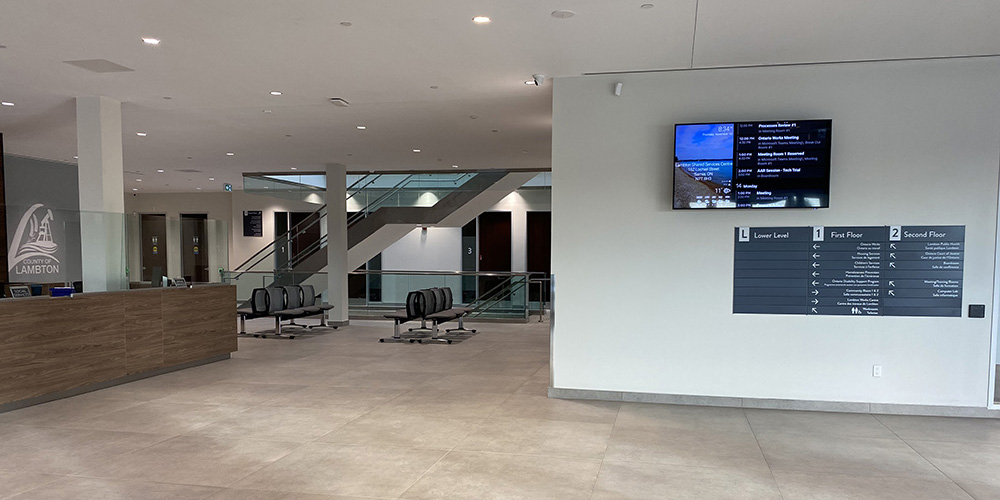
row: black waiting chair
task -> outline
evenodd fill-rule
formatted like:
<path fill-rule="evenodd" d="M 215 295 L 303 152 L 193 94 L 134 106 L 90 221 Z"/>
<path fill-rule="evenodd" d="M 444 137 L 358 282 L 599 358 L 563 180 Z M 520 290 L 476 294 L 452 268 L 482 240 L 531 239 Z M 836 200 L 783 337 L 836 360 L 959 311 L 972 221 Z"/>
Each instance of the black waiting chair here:
<path fill-rule="evenodd" d="M 245 325 L 246 319 L 250 319 L 262 317 L 266 317 L 268 309 L 268 297 L 267 290 L 263 288 L 254 288 L 251 293 L 251 298 L 247 304 L 249 307 L 238 308 L 237 311 L 240 321 L 240 330 L 237 335 L 250 335 L 246 332 Z M 253 335 L 256 337 L 260 335 Z"/>
<path fill-rule="evenodd" d="M 394 320 L 393 331 L 393 336 L 388 338 L 380 338 L 379 342 L 412 342 L 416 339 L 410 338 L 405 338 L 401 335 L 400 328 L 401 324 L 410 321 L 423 318 L 426 302 L 424 291 L 412 291 L 407 294 L 405 305 L 405 309 L 399 310 L 383 316 Z"/>

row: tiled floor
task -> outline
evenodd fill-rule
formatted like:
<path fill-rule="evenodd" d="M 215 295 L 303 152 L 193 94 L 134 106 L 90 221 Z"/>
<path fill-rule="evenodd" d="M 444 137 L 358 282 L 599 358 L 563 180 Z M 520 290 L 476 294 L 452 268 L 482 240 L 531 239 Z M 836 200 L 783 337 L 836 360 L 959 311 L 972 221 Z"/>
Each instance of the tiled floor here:
<path fill-rule="evenodd" d="M 547 324 L 482 324 L 482 334 L 455 345 L 379 344 L 374 340 L 391 332 L 390 324 L 358 321 L 352 327 L 292 340 L 242 339 L 234 359 L 0 415 L 0 499 L 212 499 L 216 500 L 515 499 L 619 500 L 624 499 L 1000 499 L 1000 421 L 840 414 L 556 400 L 545 398 L 549 377 Z"/>

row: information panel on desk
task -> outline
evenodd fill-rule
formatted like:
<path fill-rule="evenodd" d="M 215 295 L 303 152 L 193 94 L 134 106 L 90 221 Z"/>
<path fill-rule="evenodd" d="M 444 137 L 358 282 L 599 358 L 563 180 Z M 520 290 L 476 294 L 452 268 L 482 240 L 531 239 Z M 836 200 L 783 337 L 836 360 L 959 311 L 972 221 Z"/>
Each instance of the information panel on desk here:
<path fill-rule="evenodd" d="M 779 121 L 679 124 L 675 126 L 674 170 L 674 209 L 756 208 L 824 208 L 829 206 L 829 191 L 831 136 L 831 120 L 780 120 Z"/>
<path fill-rule="evenodd" d="M 817 227 L 739 227 L 735 229 L 733 313 L 881 316 L 921 316 L 962 317 L 965 226 L 893 226 Z"/>

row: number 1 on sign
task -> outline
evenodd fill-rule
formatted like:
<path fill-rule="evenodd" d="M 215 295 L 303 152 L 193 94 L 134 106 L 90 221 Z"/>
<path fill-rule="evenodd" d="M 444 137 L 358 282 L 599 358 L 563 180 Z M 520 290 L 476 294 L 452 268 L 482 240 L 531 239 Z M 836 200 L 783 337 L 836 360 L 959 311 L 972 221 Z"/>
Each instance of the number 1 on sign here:
<path fill-rule="evenodd" d="M 813 226 L 813 241 L 824 241 L 825 228 L 821 226 Z"/>

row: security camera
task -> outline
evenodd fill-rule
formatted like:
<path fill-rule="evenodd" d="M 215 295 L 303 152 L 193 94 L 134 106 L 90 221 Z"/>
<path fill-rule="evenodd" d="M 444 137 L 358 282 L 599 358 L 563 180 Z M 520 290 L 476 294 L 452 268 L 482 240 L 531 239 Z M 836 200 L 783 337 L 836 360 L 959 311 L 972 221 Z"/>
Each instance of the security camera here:
<path fill-rule="evenodd" d="M 532 75 L 536 86 L 541 86 L 543 83 L 545 79 L 545 75 L 537 74 L 533 75 Z"/>

